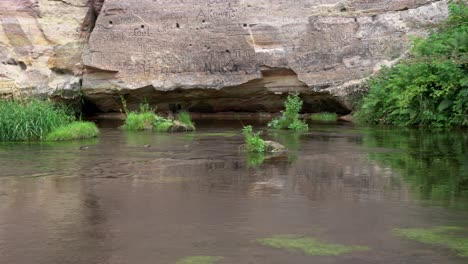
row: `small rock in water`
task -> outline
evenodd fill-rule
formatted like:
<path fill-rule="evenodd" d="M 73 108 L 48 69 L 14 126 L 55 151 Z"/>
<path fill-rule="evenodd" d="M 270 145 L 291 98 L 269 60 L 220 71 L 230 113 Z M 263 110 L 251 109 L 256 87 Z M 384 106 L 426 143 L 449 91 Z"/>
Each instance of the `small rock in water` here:
<path fill-rule="evenodd" d="M 279 143 L 272 141 L 265 141 L 265 148 L 266 152 L 275 153 L 281 152 L 285 152 L 289 150 L 284 146 Z"/>
<path fill-rule="evenodd" d="M 89 149 L 89 146 L 82 146 L 78 149 L 82 150 L 86 150 Z"/>

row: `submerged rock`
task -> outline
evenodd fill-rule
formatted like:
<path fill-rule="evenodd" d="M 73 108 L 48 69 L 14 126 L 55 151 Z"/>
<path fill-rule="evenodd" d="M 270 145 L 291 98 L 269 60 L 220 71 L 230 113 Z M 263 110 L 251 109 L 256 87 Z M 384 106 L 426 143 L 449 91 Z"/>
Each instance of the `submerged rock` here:
<path fill-rule="evenodd" d="M 272 141 L 264 141 L 265 145 L 265 153 L 256 153 L 259 154 L 278 153 L 283 153 L 288 151 L 288 149 L 280 143 Z M 247 145 L 245 144 L 243 144 L 239 146 L 239 150 L 242 152 L 247 152 Z"/>
<path fill-rule="evenodd" d="M 170 129 L 171 132 L 186 132 L 193 131 L 196 129 L 192 126 L 190 126 L 179 121 L 175 120 L 174 119 L 172 127 Z"/>
<path fill-rule="evenodd" d="M 271 141 L 265 141 L 265 151 L 268 153 L 274 153 L 287 152 L 288 150 L 286 147 L 277 142 Z"/>

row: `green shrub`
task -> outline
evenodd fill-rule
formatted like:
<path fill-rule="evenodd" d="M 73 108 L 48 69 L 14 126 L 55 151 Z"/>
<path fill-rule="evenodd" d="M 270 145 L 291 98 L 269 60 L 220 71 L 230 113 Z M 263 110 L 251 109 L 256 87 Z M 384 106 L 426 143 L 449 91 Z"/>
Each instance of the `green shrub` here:
<path fill-rule="evenodd" d="M 410 57 L 402 61 L 393 68 L 385 68 L 368 82 L 369 93 L 364 99 L 356 116 L 362 121 L 377 123 L 407 126 L 428 126 L 435 127 L 468 126 L 468 9 L 465 1 L 453 1 L 450 5 L 450 17 L 438 30 L 431 33 L 427 39 L 416 38 Z"/>
<path fill-rule="evenodd" d="M 335 113 L 316 113 L 318 114 L 313 114 L 311 115 L 311 119 L 315 121 L 336 121 L 338 117 L 339 116 Z"/>
<path fill-rule="evenodd" d="M 245 126 L 243 129 L 243 134 L 245 138 L 246 146 L 248 152 L 252 152 L 261 153 L 265 152 L 265 142 L 260 136 L 260 132 L 255 133 L 253 130 L 252 126 Z"/>
<path fill-rule="evenodd" d="M 99 130 L 96 125 L 92 122 L 77 121 L 67 125 L 57 128 L 47 135 L 46 140 L 49 141 L 61 141 L 70 140 L 87 139 L 97 137 L 99 134 Z"/>
<path fill-rule="evenodd" d="M 299 131 L 308 131 L 308 124 L 301 120 L 299 112 L 301 111 L 303 103 L 298 94 L 290 94 L 287 98 L 285 105 L 285 110 L 280 118 L 276 118 L 271 121 L 268 125 L 269 128 L 278 129 L 290 130 Z"/>
<path fill-rule="evenodd" d="M 178 114 L 177 119 L 179 121 L 186 125 L 190 130 L 195 130 L 195 126 L 193 122 L 189 113 L 185 111 L 183 111 Z"/>
<path fill-rule="evenodd" d="M 56 104 L 47 100 L 29 99 L 27 100 L 0 100 L 0 141 L 23 141 L 41 139 L 53 130 L 59 127 L 66 125 L 76 119 L 65 106 Z"/>

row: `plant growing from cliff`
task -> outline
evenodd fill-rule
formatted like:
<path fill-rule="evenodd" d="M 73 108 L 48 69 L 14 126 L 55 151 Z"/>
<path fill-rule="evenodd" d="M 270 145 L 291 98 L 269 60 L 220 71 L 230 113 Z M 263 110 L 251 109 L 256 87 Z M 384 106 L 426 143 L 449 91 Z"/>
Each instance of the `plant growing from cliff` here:
<path fill-rule="evenodd" d="M 278 129 L 292 130 L 297 131 L 308 131 L 308 124 L 300 119 L 300 112 L 303 106 L 303 102 L 300 98 L 298 94 L 291 94 L 287 96 L 287 100 L 285 103 L 285 110 L 282 116 L 278 118 L 273 119 L 268 125 L 269 128 Z"/>
<path fill-rule="evenodd" d="M 254 132 L 252 126 L 244 126 L 242 133 L 243 133 L 245 140 L 247 152 L 261 153 L 265 153 L 265 142 L 260 136 L 260 132 Z"/>
<path fill-rule="evenodd" d="M 75 120 L 75 118 L 65 106 L 54 103 L 48 100 L 29 99 L 27 100 L 0 100 L 0 141 L 22 141 L 42 139 L 53 130 L 60 127 L 68 124 Z"/>
<path fill-rule="evenodd" d="M 402 61 L 393 68 L 385 68 L 368 82 L 369 92 L 363 101 L 357 116 L 360 120 L 375 123 L 389 124 L 407 126 L 428 126 L 435 127 L 468 126 L 468 8 L 465 1 L 452 1 L 449 8 L 450 14 L 448 20 L 437 30 L 431 33 L 427 39 L 416 38 L 410 57 Z"/>

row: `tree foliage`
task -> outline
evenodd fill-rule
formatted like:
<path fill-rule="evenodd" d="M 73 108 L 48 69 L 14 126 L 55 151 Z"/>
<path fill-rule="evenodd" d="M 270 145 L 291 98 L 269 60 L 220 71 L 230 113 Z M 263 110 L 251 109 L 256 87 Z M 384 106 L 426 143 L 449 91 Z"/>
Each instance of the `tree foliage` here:
<path fill-rule="evenodd" d="M 452 1 L 449 7 L 450 17 L 436 30 L 431 33 L 427 39 L 415 38 L 413 47 L 410 56 L 392 68 L 385 68 L 368 82 L 369 94 L 365 97 L 357 114 L 358 118 L 367 122 L 408 126 L 428 126 L 435 127 L 468 126 L 468 11 L 466 0 L 461 1 Z"/>

